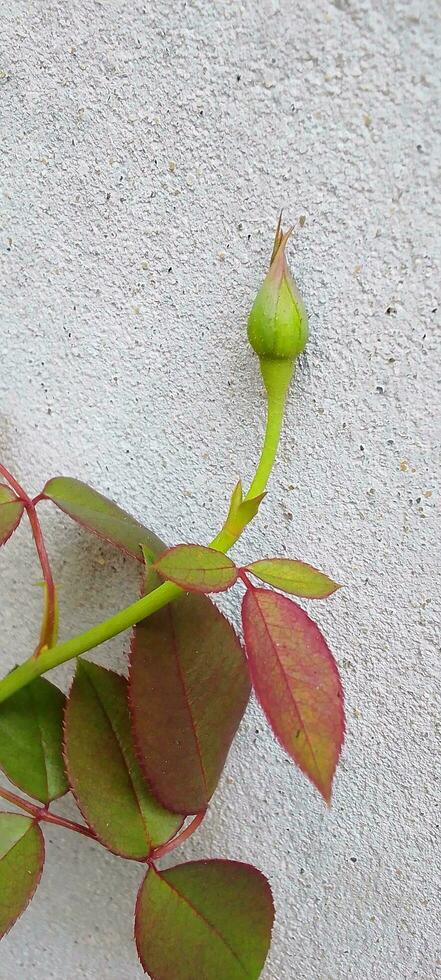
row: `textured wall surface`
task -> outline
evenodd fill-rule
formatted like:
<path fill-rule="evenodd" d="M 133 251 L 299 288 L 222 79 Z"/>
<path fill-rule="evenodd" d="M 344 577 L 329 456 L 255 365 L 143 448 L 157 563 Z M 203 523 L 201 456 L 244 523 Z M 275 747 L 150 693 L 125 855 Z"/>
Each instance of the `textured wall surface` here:
<path fill-rule="evenodd" d="M 218 527 L 234 482 L 251 476 L 263 429 L 264 403 L 257 364 L 245 341 L 245 318 L 268 259 L 276 213 L 282 205 L 297 228 L 289 254 L 310 314 L 311 340 L 291 393 L 279 460 L 262 513 L 235 553 L 244 559 L 277 553 L 303 557 L 346 583 L 346 589 L 314 610 L 338 658 L 347 692 L 348 734 L 330 813 L 274 742 L 256 705 L 251 703 L 208 818 L 180 857 L 224 855 L 256 863 L 272 879 L 278 918 L 264 980 L 429 980 L 441 971 L 436 924 L 439 730 L 439 588 L 436 532 L 439 380 L 435 340 L 440 321 L 440 8 L 438 0 L 241 0 L 131 0 L 7 0 L 1 10 L 2 203 L 1 210 L 2 287 L 0 457 L 34 493 L 55 473 L 80 476 L 117 500 L 169 540 L 208 540 Z M 47 870 L 31 908 L 1 945 L 0 980 L 133 980 L 142 976 L 132 941 L 132 907 L 140 870 L 57 828 L 48 831 Z M 60 590 L 62 634 L 67 637 L 130 601 L 138 585 L 133 566 L 44 506 L 41 512 Z M 25 522 L 0 555 L 3 672 L 32 651 L 41 598 L 38 569 Z M 123 667 L 127 636 L 96 652 L 98 660 Z M 73 815 L 74 806 L 64 800 L 59 811 Z M 67 684 L 68 666 L 57 677 Z"/>

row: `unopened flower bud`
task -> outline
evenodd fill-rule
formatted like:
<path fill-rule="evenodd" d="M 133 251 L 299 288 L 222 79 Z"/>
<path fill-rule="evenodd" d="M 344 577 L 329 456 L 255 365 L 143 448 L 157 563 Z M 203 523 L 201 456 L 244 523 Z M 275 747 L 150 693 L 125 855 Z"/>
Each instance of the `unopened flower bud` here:
<path fill-rule="evenodd" d="M 282 230 L 280 217 L 277 227 L 269 271 L 257 295 L 248 319 L 248 338 L 254 350 L 261 359 L 278 360 L 294 360 L 305 348 L 308 338 L 308 326 L 306 312 L 297 287 L 289 271 L 285 254 L 286 243 L 292 232 L 292 227 L 284 234 Z"/>

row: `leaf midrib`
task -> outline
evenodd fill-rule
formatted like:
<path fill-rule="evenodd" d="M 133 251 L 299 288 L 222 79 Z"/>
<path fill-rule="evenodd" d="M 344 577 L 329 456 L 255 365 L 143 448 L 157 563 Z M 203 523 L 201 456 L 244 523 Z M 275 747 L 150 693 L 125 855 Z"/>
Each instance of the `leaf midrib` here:
<path fill-rule="evenodd" d="M 179 897 L 188 907 L 193 913 L 197 917 L 201 920 L 228 951 L 239 965 L 244 972 L 244 976 L 249 978 L 249 973 L 247 968 L 243 963 L 238 955 L 222 934 L 212 922 L 203 915 L 183 893 L 158 871 L 156 871 L 161 880 L 169 887 L 171 891 Z"/>
<path fill-rule="evenodd" d="M 47 772 L 45 756 L 41 735 L 41 730 L 35 706 L 32 690 L 32 685 L 29 685 L 27 690 L 28 704 L 31 710 L 32 723 L 37 732 L 39 737 L 33 740 L 34 758 L 37 762 L 42 760 L 43 764 L 42 767 L 46 789 L 46 796 L 48 796 L 48 787 Z M 18 737 L 13 731 L 8 731 L 7 736 L 10 741 L 17 744 L 23 750 L 23 740 Z"/>
<path fill-rule="evenodd" d="M 291 689 L 288 675 L 277 653 L 276 645 L 273 640 L 264 615 L 259 604 L 258 599 L 254 599 L 258 609 L 266 632 L 274 652 L 275 659 L 278 665 L 288 692 L 289 697 L 293 704 L 300 720 L 305 737 L 307 743 L 319 778 L 322 783 L 324 777 L 317 760 L 315 751 L 313 747 L 297 701 Z M 268 590 L 260 590 L 265 592 Z"/>
<path fill-rule="evenodd" d="M 39 733 L 39 742 L 41 749 L 41 753 L 43 760 L 43 767 L 45 776 L 46 790 L 46 794 L 47 800 L 44 802 L 48 802 L 51 795 L 49 788 L 49 777 L 46 753 L 46 742 L 44 738 L 43 729 L 40 720 L 38 708 L 38 702 L 34 696 L 32 685 L 30 685 L 29 688 L 30 699 L 32 703 L 34 717 L 38 733 Z"/>
<path fill-rule="evenodd" d="M 178 675 L 184 695 L 184 701 L 189 718 L 197 754 L 199 760 L 206 801 L 208 801 L 209 795 L 208 780 L 203 757 L 202 750 L 195 720 L 192 713 L 184 675 L 179 655 L 179 645 L 177 639 L 175 625 L 172 611 L 168 609 L 171 633 L 173 654 L 175 658 Z"/>
<path fill-rule="evenodd" d="M 145 816 L 143 812 L 139 798 L 132 777 L 118 733 L 113 724 L 112 721 L 96 687 L 85 670 L 83 676 L 86 676 L 87 681 L 92 690 L 95 697 L 106 719 L 108 725 L 114 737 L 119 753 L 128 776 L 133 797 L 134 798 L 145 833 L 148 848 L 150 853 L 153 845 Z"/>

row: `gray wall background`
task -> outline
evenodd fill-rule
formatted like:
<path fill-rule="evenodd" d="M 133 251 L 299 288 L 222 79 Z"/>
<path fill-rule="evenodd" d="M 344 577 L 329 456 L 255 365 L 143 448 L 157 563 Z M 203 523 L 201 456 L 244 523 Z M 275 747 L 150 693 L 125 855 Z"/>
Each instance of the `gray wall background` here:
<path fill-rule="evenodd" d="M 264 980 L 428 980 L 441 971 L 436 924 L 439 727 L 439 591 L 436 516 L 438 497 L 439 321 L 440 6 L 437 0 L 308 0 L 129 2 L 10 0 L 2 5 L 0 80 L 2 115 L 2 309 L 0 445 L 2 459 L 34 493 L 56 473 L 80 476 L 120 502 L 169 540 L 207 541 L 220 525 L 234 481 L 251 477 L 263 430 L 264 403 L 257 364 L 244 339 L 246 316 L 268 259 L 278 209 L 298 227 L 289 254 L 310 314 L 311 340 L 292 389 L 277 469 L 259 519 L 235 552 L 239 559 L 280 553 L 305 558 L 347 584 L 337 596 L 313 609 L 338 659 L 346 687 L 348 732 L 330 813 L 277 746 L 254 702 L 247 713 L 212 808 L 200 832 L 177 858 L 223 855 L 254 862 L 271 878 L 277 906 L 277 922 Z M 142 975 L 132 942 L 132 908 L 141 870 L 55 828 L 47 831 L 47 864 L 41 886 L 28 912 L 1 945 L 0 980 L 134 980 Z M 68 637 L 130 600 L 138 586 L 133 566 L 44 506 L 41 512 L 60 590 L 62 635 Z M 41 597 L 30 536 L 24 524 L 1 553 L 2 672 L 29 654 L 35 641 Z M 127 636 L 96 652 L 99 661 L 123 667 Z M 74 806 L 64 800 L 59 811 L 73 815 Z M 57 676 L 67 684 L 69 667 Z"/>

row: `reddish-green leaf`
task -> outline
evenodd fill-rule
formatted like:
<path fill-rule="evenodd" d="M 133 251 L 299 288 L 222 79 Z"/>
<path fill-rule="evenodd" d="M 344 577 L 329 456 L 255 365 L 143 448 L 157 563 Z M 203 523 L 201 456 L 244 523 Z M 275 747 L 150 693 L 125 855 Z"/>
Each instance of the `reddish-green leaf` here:
<path fill-rule="evenodd" d="M 280 558 L 258 560 L 248 565 L 245 570 L 251 573 L 261 580 L 287 593 L 306 598 L 320 599 L 328 597 L 334 593 L 340 586 L 323 573 L 302 561 Z"/>
<path fill-rule="evenodd" d="M 148 779 L 163 805 L 178 813 L 193 814 L 205 809 L 216 787 L 230 746 L 247 704 L 250 688 L 248 670 L 242 649 L 234 630 L 208 598 L 198 595 L 187 595 L 140 623 L 135 629 L 132 644 L 129 684 L 132 716 L 139 758 Z"/>
<path fill-rule="evenodd" d="M 39 677 L 0 704 L 0 767 L 11 781 L 27 794 L 43 803 L 48 803 L 66 793 L 69 789 L 65 773 L 62 753 L 63 729 L 64 694 L 45 678 Z"/>
<path fill-rule="evenodd" d="M 20 522 L 24 508 L 23 502 L 17 498 L 16 494 L 6 485 L 0 484 L 0 546 L 4 544 L 8 539 Z"/>
<path fill-rule="evenodd" d="M 154 980 L 256 980 L 260 977 L 269 950 L 274 913 L 271 891 L 268 882 L 261 873 L 251 866 L 231 861 L 199 861 L 181 865 L 159 873 L 155 868 L 149 870 L 139 892 L 135 920 L 135 935 L 139 957 L 144 968 Z"/>
<path fill-rule="evenodd" d="M 182 544 L 167 550 L 155 563 L 154 567 L 161 576 L 172 581 L 187 591 L 206 593 L 220 592 L 229 589 L 237 580 L 238 572 L 234 563 L 229 557 L 211 548 L 195 545 L 188 545 Z"/>
<path fill-rule="evenodd" d="M 66 477 L 58 477 L 49 480 L 44 489 L 44 496 L 51 500 L 74 520 L 99 536 L 109 541 L 128 554 L 143 562 L 143 558 L 140 546 L 143 545 L 156 555 L 164 550 L 164 546 L 158 537 L 117 505 L 81 481 Z"/>
<path fill-rule="evenodd" d="M 26 908 L 34 893 L 41 877 L 44 861 L 44 840 L 39 826 L 29 817 L 11 813 L 1 812 L 0 817 L 0 939 L 5 935 Z"/>
<path fill-rule="evenodd" d="M 104 845 L 112 851 L 125 857 L 142 860 L 148 857 L 154 847 L 171 838 L 182 824 L 182 818 L 163 809 L 155 800 L 144 779 L 134 753 L 127 700 L 127 683 L 125 678 L 87 661 L 79 661 L 74 681 L 67 703 L 65 717 L 65 753 L 69 780 L 80 809 L 87 821 Z"/>
<path fill-rule="evenodd" d="M 344 737 L 343 693 L 337 667 L 325 640 L 318 627 L 298 605 L 283 595 L 264 589 L 249 589 L 245 595 L 242 610 L 245 643 L 253 682 L 257 695 L 278 739 L 294 760 L 319 790 L 326 801 L 330 801 L 333 777 Z"/>

